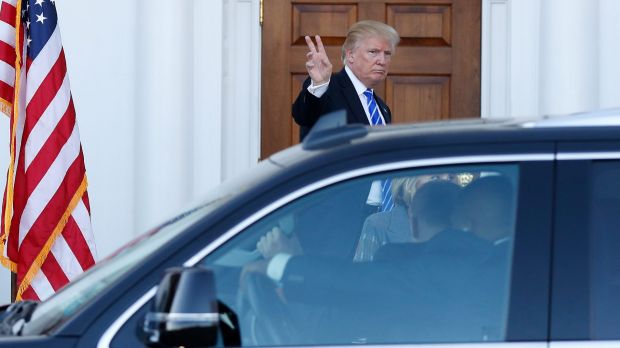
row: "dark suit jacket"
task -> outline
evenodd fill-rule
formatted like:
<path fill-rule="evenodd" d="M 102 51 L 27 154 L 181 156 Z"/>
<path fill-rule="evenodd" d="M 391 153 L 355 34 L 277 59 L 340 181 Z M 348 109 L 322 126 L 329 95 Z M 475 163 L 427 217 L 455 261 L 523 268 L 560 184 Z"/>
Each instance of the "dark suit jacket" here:
<path fill-rule="evenodd" d="M 347 111 L 347 123 L 353 123 L 370 124 L 352 82 L 344 69 L 332 76 L 327 91 L 319 99 L 307 91 L 307 89 L 311 82 L 309 76 L 304 82 L 301 91 L 292 107 L 292 115 L 296 122 L 300 127 L 300 135 L 301 141 L 306 136 L 312 127 L 322 115 L 343 109 Z M 375 94 L 375 98 L 386 123 L 391 123 L 391 112 L 385 103 Z"/>

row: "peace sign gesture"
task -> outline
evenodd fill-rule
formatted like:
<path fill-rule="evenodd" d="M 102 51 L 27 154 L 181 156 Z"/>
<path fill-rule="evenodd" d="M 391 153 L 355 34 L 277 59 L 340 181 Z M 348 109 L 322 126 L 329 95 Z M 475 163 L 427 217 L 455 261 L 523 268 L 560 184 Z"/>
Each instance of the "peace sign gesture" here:
<path fill-rule="evenodd" d="M 321 40 L 320 36 L 316 35 L 315 38 L 317 45 L 315 46 L 312 40 L 309 36 L 304 36 L 309 49 L 307 55 L 306 68 L 310 77 L 314 85 L 319 85 L 328 82 L 331 76 L 332 70 L 332 65 L 328 58 Z"/>

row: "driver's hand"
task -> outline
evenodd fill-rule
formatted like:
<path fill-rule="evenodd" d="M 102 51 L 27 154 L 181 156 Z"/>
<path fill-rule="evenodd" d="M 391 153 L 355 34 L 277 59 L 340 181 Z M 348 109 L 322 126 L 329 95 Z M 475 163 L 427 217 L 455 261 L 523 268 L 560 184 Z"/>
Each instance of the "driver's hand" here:
<path fill-rule="evenodd" d="M 270 259 L 278 253 L 283 253 L 291 255 L 298 255 L 302 254 L 302 248 L 297 238 L 294 234 L 289 237 L 283 234 L 279 227 L 274 227 L 271 231 L 267 232 L 257 243 L 257 249 L 265 259 Z"/>

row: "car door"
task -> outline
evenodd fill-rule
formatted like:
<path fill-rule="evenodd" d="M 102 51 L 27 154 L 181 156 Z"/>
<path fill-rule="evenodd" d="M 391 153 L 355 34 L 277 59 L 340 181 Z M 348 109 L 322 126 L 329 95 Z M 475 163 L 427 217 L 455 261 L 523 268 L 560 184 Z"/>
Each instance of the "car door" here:
<path fill-rule="evenodd" d="M 184 266 L 205 266 L 214 271 L 218 299 L 237 314 L 238 330 L 242 346 L 355 345 L 411 344 L 441 346 L 484 343 L 488 347 L 547 345 L 548 325 L 553 153 L 551 144 L 514 144 L 493 146 L 491 154 L 486 145 L 434 150 L 435 157 L 415 155 L 432 152 L 420 149 L 393 156 L 393 162 L 353 167 L 306 183 L 249 215 L 216 240 L 186 258 Z M 155 290 L 153 289 L 126 310 L 105 333 L 99 347 L 137 345 L 137 334 Z M 378 183 L 391 182 L 395 206 L 389 211 L 379 211 L 371 199 Z M 346 163 L 339 163 L 338 168 L 347 168 Z M 307 173 L 308 177 L 317 177 L 317 173 Z"/>
<path fill-rule="evenodd" d="M 556 212 L 554 238 L 554 250 L 551 323 L 552 347 L 584 346 L 591 347 L 620 347 L 620 301 L 618 295 L 620 291 L 620 220 L 620 149 L 620 141 L 591 141 L 587 142 L 567 142 L 559 145 L 556 196 Z"/>

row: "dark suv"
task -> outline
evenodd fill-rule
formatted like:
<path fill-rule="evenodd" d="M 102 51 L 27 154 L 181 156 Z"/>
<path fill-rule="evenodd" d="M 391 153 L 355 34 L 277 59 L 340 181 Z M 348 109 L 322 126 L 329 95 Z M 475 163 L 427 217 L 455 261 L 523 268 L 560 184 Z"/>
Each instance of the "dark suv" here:
<path fill-rule="evenodd" d="M 12 304 L 2 315 L 0 346 L 21 347 L 256 346 L 439 344 L 443 347 L 483 343 L 485 347 L 513 346 L 544 347 L 558 345 L 613 347 L 620 334 L 620 110 L 606 110 L 595 113 L 526 120 L 479 120 L 367 128 L 356 124 L 333 128 L 318 124 L 302 144 L 273 155 L 238 180 L 224 184 L 201 205 L 173 219 L 126 246 L 44 302 Z"/>

